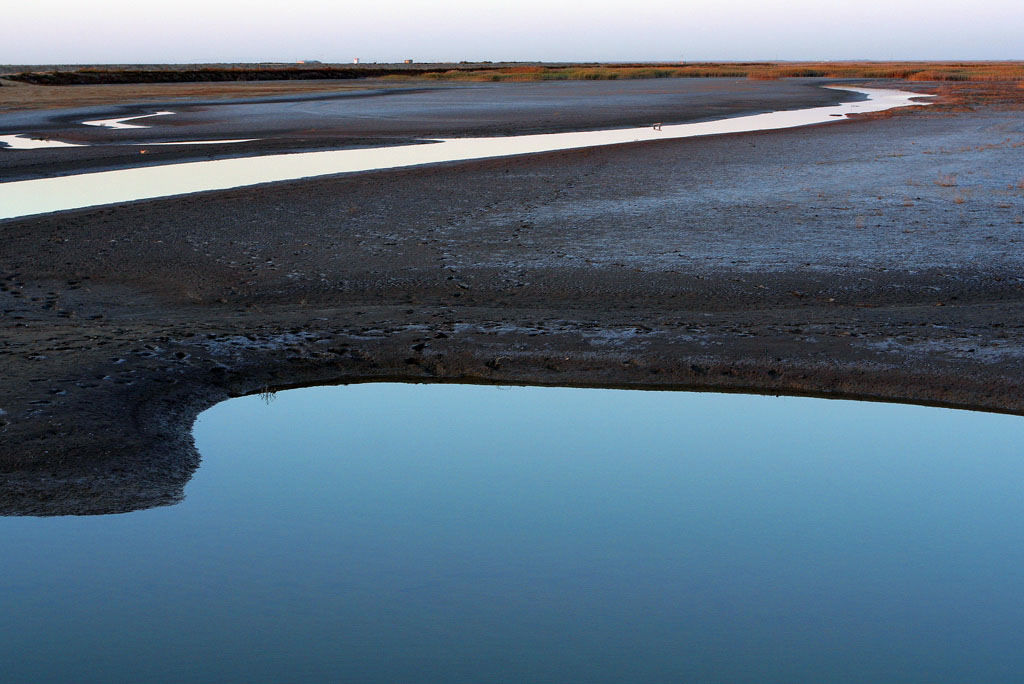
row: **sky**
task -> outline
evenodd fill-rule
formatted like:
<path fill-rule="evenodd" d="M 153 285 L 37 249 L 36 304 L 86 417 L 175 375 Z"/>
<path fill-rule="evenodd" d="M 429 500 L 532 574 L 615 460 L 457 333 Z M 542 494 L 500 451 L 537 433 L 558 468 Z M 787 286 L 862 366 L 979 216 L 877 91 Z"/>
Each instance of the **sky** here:
<path fill-rule="evenodd" d="M 914 59 L 1024 59 L 1024 13 L 1019 0 L 929 0 L 860 0 L 854 3 L 831 0 L 706 0 L 697 3 L 684 0 L 559 0 L 387 2 L 315 0 L 287 3 L 280 0 L 175 0 L 171 2 L 36 0 L 4 7 L 4 38 L 0 43 L 0 64 L 177 63 L 321 60 L 325 62 L 393 62 L 411 58 L 417 61 L 635 61 Z"/>

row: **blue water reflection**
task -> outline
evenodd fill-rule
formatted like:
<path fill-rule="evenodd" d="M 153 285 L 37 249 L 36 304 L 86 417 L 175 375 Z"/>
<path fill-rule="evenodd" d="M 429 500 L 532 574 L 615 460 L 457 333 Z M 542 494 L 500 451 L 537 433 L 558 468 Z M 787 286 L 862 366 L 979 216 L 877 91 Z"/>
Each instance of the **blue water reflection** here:
<path fill-rule="evenodd" d="M 99 518 L 1 519 L 4 564 L 0 576 L 0 660 L 9 682 L 289 682 L 1018 682 L 1024 671 L 1024 453 L 1024 418 L 908 406 L 735 395 L 439 385 L 364 385 L 282 392 L 268 405 L 255 396 L 222 404 L 201 415 L 195 434 L 204 459 L 181 506 Z"/>

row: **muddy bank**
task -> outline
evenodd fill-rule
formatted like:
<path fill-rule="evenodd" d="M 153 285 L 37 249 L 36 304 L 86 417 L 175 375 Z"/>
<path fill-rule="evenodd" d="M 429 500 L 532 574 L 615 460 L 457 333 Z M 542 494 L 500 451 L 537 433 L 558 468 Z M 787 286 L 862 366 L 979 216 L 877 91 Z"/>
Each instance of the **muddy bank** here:
<path fill-rule="evenodd" d="M 174 503 L 198 462 L 188 430 L 197 411 L 225 398 L 289 385 L 376 380 L 455 381 L 750 391 L 921 402 L 1024 413 L 1024 255 L 1023 125 L 1018 113 L 987 110 L 955 115 L 928 113 L 786 131 L 643 144 L 286 183 L 1 223 L 0 288 L 5 333 L 0 347 L 3 368 L 0 508 L 7 514 L 104 513 Z"/>

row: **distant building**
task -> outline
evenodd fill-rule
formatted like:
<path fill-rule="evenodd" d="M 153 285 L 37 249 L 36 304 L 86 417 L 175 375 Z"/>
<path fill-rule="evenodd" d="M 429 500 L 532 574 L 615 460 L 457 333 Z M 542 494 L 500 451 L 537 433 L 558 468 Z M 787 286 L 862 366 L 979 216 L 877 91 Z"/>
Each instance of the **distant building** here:
<path fill-rule="evenodd" d="M 412 64 L 414 60 L 410 59 L 405 59 L 404 62 L 406 64 Z"/>
<path fill-rule="evenodd" d="M 360 59 L 358 57 L 354 57 L 356 58 L 353 58 L 353 64 L 359 64 Z"/>
<path fill-rule="evenodd" d="M 297 64 L 320 64 L 323 63 L 319 60 L 298 60 Z"/>

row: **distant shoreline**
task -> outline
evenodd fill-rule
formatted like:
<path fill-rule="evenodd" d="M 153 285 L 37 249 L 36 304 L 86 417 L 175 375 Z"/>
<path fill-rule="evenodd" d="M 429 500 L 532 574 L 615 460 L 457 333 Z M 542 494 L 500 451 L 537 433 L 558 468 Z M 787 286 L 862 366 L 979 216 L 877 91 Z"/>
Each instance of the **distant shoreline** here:
<path fill-rule="evenodd" d="M 928 87 L 946 106 L 1017 105 L 1024 100 L 1024 61 L 1010 62 L 813 62 L 617 63 L 524 63 L 282 64 L 0 65 L 0 113 L 178 100 L 185 98 L 192 101 L 250 98 L 310 96 L 356 90 L 381 91 L 398 87 L 449 87 L 470 83 L 551 83 L 579 81 L 633 81 L 655 79 L 740 79 L 751 82 L 790 79 L 816 79 L 864 84 L 868 81 L 887 81 L 899 87 Z"/>
<path fill-rule="evenodd" d="M 39 85 L 67 85 L 228 81 L 303 80 L 343 80 L 389 77 L 485 81 L 608 80 L 640 78 L 704 78 L 717 77 L 769 79 L 797 77 L 897 79 L 916 81 L 1024 81 L 1024 61 L 929 61 L 917 62 L 891 61 L 791 62 L 763 61 L 756 62 L 566 63 L 521 62 L 397 63 L 325 63 L 315 62 L 238 64 L 152 65 L 18 65 L 0 66 L 0 76 L 10 80 Z"/>

